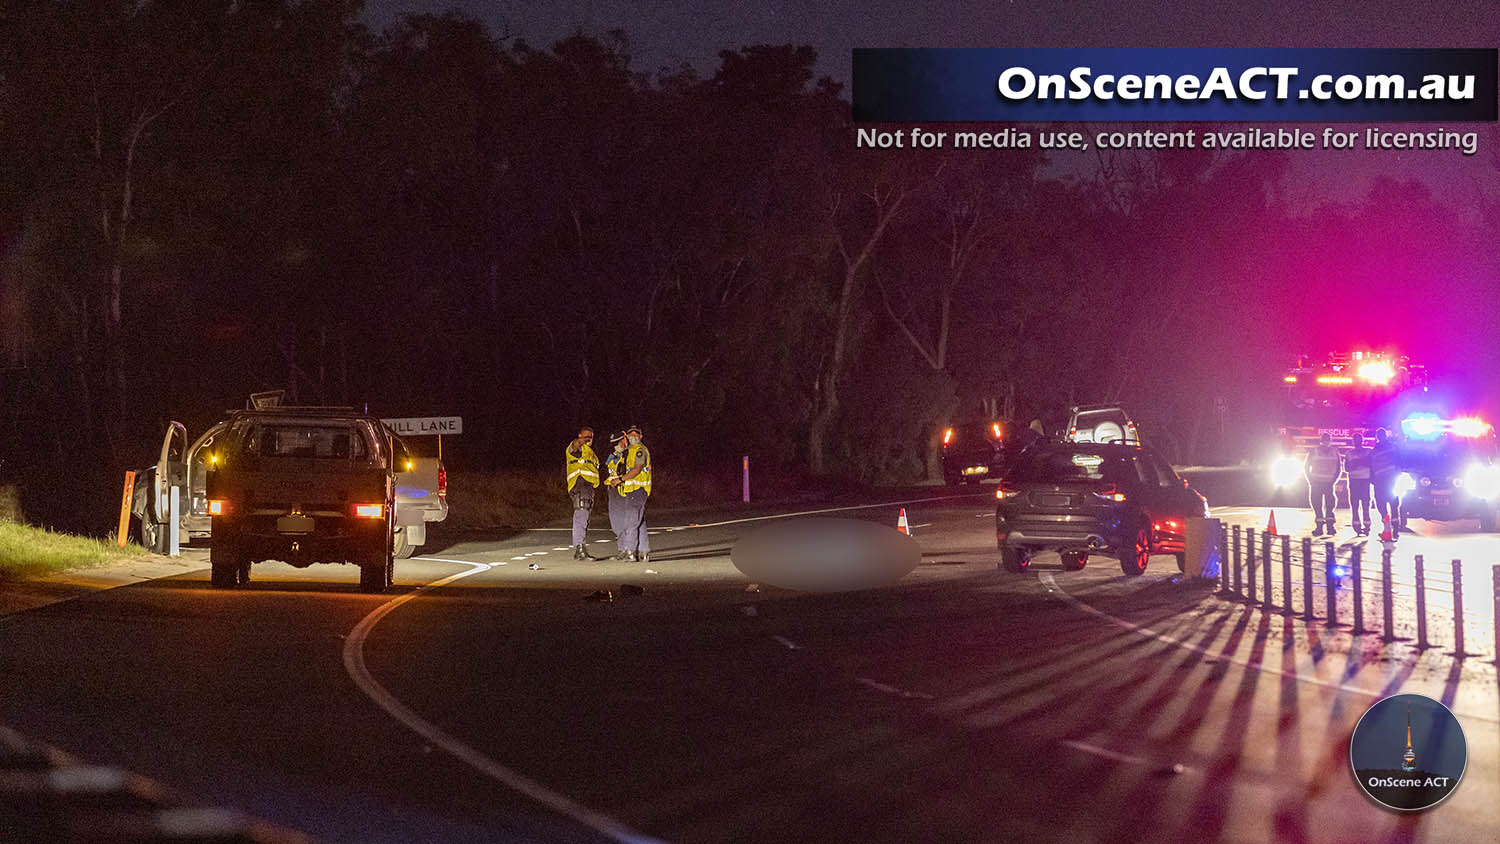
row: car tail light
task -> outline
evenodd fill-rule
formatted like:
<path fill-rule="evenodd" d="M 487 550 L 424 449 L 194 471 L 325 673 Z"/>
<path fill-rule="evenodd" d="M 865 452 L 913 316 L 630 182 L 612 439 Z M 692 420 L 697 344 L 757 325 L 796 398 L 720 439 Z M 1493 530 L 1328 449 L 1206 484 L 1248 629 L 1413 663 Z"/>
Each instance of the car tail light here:
<path fill-rule="evenodd" d="M 207 503 L 207 510 L 209 515 L 213 516 L 229 514 L 232 510 L 231 503 L 226 499 L 210 499 Z"/>
<path fill-rule="evenodd" d="M 991 430 L 995 439 L 1003 439 L 1003 429 L 1000 423 L 996 422 L 992 423 Z"/>
<path fill-rule="evenodd" d="M 1002 500 L 1016 496 L 1021 492 L 1017 489 L 1003 485 L 997 489 L 996 494 L 997 500 Z"/>
<path fill-rule="evenodd" d="M 954 430 L 951 428 L 947 428 L 944 432 L 942 441 L 944 446 L 950 445 L 954 435 Z"/>
<path fill-rule="evenodd" d="M 1102 500 L 1116 502 L 1122 502 L 1126 501 L 1126 495 L 1111 487 L 1110 489 L 1093 493 L 1098 498 Z"/>
<path fill-rule="evenodd" d="M 375 519 L 383 518 L 384 508 L 383 504 L 356 504 L 353 508 L 354 515 L 358 518 Z"/>
<path fill-rule="evenodd" d="M 447 486 L 447 477 L 446 468 L 440 463 L 438 467 L 438 494 L 440 498 L 446 498 Z"/>

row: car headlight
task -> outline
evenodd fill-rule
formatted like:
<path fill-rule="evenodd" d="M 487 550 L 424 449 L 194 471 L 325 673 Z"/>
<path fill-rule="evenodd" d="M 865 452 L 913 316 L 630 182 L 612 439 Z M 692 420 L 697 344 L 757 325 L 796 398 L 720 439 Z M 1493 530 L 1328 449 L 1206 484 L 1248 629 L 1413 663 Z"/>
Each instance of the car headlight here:
<path fill-rule="evenodd" d="M 1416 488 L 1416 482 L 1409 473 L 1402 472 L 1396 479 L 1394 485 L 1394 492 L 1398 498 L 1403 496 Z"/>
<path fill-rule="evenodd" d="M 1296 482 L 1301 476 L 1301 464 L 1294 456 L 1285 454 L 1276 458 L 1271 465 L 1271 478 L 1273 485 L 1279 488 L 1288 486 Z"/>
<path fill-rule="evenodd" d="M 1468 467 L 1462 479 L 1464 487 L 1474 496 L 1488 500 L 1500 497 L 1500 466 L 1476 463 Z M 1455 479 L 1456 486 L 1459 479 Z"/>
<path fill-rule="evenodd" d="M 1426 487 L 1431 486 L 1432 482 L 1431 477 L 1423 476 L 1420 481 L 1421 486 Z"/>

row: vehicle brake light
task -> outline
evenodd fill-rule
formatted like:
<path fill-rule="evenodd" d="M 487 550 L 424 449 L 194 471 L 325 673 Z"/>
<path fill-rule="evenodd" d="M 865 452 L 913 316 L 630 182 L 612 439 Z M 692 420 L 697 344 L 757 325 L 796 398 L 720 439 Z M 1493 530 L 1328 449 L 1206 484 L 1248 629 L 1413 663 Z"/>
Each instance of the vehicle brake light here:
<path fill-rule="evenodd" d="M 447 484 L 447 479 L 446 468 L 440 463 L 438 469 L 438 494 L 440 498 L 446 498 Z"/>
<path fill-rule="evenodd" d="M 1003 500 L 1018 495 L 1020 491 L 1014 488 L 1002 486 L 996 490 L 996 496 L 997 500 Z"/>
<path fill-rule="evenodd" d="M 382 517 L 384 510 L 383 504 L 360 504 L 354 506 L 354 515 L 359 518 L 378 519 Z"/>
<path fill-rule="evenodd" d="M 1347 376 L 1337 375 L 1321 375 L 1317 377 L 1317 383 L 1325 385 L 1347 385 L 1353 383 L 1353 378 Z"/>
<path fill-rule="evenodd" d="M 1291 383 L 1293 384 L 1298 383 L 1298 376 L 1292 375 L 1288 375 L 1283 378 L 1285 383 Z"/>
<path fill-rule="evenodd" d="M 223 499 L 212 499 L 207 502 L 207 508 L 209 515 L 227 515 L 231 510 L 230 501 Z"/>
<path fill-rule="evenodd" d="M 1001 424 L 996 422 L 992 424 L 991 429 L 995 438 L 998 439 L 1003 439 L 1003 430 Z"/>
<path fill-rule="evenodd" d="M 955 431 L 951 428 L 947 428 L 944 432 L 943 437 L 943 445 L 949 445 L 951 442 Z"/>

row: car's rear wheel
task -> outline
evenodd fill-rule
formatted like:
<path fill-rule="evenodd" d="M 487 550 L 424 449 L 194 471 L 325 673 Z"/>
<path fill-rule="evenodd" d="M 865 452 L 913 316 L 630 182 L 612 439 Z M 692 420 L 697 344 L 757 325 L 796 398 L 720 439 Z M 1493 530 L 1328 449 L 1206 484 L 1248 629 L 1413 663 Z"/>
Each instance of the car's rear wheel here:
<path fill-rule="evenodd" d="M 154 519 L 150 512 L 149 503 L 145 511 L 139 519 L 138 538 L 141 545 L 148 550 L 154 553 L 160 553 L 165 550 L 162 544 L 165 533 L 163 526 Z"/>
<path fill-rule="evenodd" d="M 1122 570 L 1126 575 L 1137 576 L 1145 572 L 1149 563 L 1150 551 L 1150 534 L 1148 525 L 1144 524 L 1135 531 L 1133 542 L 1125 548 L 1121 549 L 1120 560 Z"/>
<path fill-rule="evenodd" d="M 1065 551 L 1060 554 L 1062 564 L 1062 568 L 1066 571 L 1079 571 L 1085 568 L 1087 562 L 1088 556 L 1087 552 L 1081 551 Z"/>
<path fill-rule="evenodd" d="M 1030 553 L 1028 549 L 1013 547 L 1006 547 L 1001 550 L 1001 567 L 1007 571 L 1018 573 L 1023 573 L 1029 568 L 1030 558 Z"/>

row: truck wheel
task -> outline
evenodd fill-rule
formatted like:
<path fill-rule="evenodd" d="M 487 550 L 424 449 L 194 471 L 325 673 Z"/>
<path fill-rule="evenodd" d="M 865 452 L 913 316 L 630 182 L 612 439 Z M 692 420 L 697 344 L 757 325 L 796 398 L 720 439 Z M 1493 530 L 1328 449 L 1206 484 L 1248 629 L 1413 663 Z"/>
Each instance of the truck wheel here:
<path fill-rule="evenodd" d="M 1134 538 L 1127 547 L 1122 548 L 1120 552 L 1120 561 L 1123 573 L 1132 576 L 1138 576 L 1145 572 L 1149 563 L 1150 553 L 1150 528 L 1143 524 L 1136 532 Z"/>
<path fill-rule="evenodd" d="M 406 534 L 406 528 L 396 530 L 394 558 L 398 559 L 407 559 L 411 557 L 415 550 L 415 546 L 410 545 L 407 541 Z"/>
<path fill-rule="evenodd" d="M 214 588 L 228 589 L 233 588 L 239 584 L 241 563 L 233 547 L 226 541 L 221 540 L 213 543 L 210 548 L 211 584 Z"/>
<path fill-rule="evenodd" d="M 1001 568 L 1014 573 L 1024 573 L 1029 567 L 1030 555 L 1027 549 L 1015 547 L 1006 547 L 1001 550 Z"/>
<path fill-rule="evenodd" d="M 150 513 L 148 503 L 147 512 L 143 513 L 139 520 L 138 536 L 141 546 L 154 553 L 164 552 L 163 541 L 166 532 Z"/>

